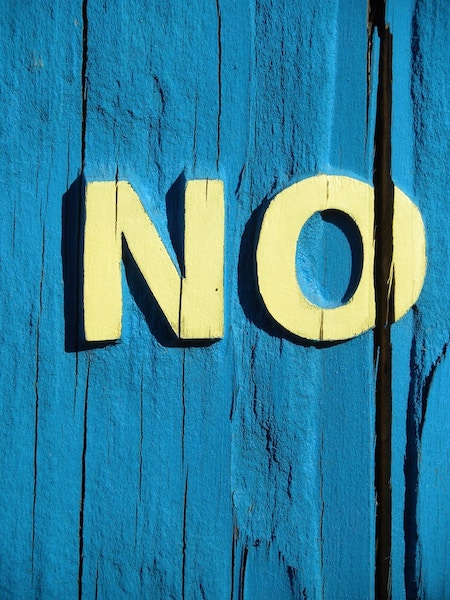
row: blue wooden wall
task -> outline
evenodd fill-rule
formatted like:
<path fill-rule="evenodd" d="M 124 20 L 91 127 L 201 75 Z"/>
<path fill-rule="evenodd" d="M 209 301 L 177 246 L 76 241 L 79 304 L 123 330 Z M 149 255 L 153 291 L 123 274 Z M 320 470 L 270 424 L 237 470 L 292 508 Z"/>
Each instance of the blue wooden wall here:
<path fill-rule="evenodd" d="M 374 34 L 368 78 L 368 6 L 357 0 L 171 0 L 54 2 L 3 0 L 0 12 L 0 175 L 2 180 L 0 354 L 0 597 L 7 599 L 116 598 L 189 599 L 374 598 L 376 509 L 374 479 L 376 365 L 372 330 L 340 344 L 312 344 L 285 335 L 266 318 L 255 288 L 254 253 L 258 224 L 267 201 L 289 185 L 320 173 L 347 175 L 372 184 L 379 40 Z M 419 206 L 426 228 L 428 268 L 419 302 L 392 328 L 393 418 L 392 453 L 392 597 L 450 599 L 450 418 L 448 401 L 450 320 L 450 222 L 448 218 L 450 178 L 450 5 L 447 0 L 389 0 L 385 16 L 393 36 L 392 179 Z M 178 244 L 175 206 L 185 179 L 214 178 L 225 181 L 225 338 L 206 346 L 174 344 L 155 302 L 129 257 L 125 256 L 122 341 L 96 348 L 80 342 L 78 293 L 80 209 L 84 181 L 129 180 L 175 258 Z M 347 238 L 332 224 L 315 219 L 305 231 L 299 263 L 321 301 L 338 303 L 352 268 Z"/>

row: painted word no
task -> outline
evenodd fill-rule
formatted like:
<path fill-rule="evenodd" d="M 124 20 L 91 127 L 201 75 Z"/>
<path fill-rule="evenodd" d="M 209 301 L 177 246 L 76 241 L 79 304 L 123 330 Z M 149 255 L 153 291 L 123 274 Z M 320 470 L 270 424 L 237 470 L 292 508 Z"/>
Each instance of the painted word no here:
<path fill-rule="evenodd" d="M 306 179 L 287 188 L 273 198 L 264 214 L 256 250 L 256 269 L 259 292 L 268 312 L 287 332 L 305 339 L 334 341 L 349 339 L 372 328 L 375 322 L 374 261 L 374 191 L 369 185 L 349 177 L 321 175 Z M 184 340 L 209 340 L 222 338 L 224 331 L 224 236 L 225 220 L 223 183 L 218 180 L 191 180 L 186 183 L 184 207 L 184 271 L 182 275 L 172 260 L 155 227 L 130 184 L 124 181 L 93 182 L 86 185 L 85 205 L 83 300 L 85 341 L 98 342 L 116 340 L 121 337 L 122 305 L 121 260 L 123 236 L 138 267 L 176 336 Z M 347 214 L 358 228 L 362 242 L 362 270 L 357 287 L 348 302 L 335 308 L 323 308 L 308 300 L 299 286 L 296 269 L 296 249 L 302 227 L 313 213 L 333 209 Z M 403 316 L 417 300 L 423 284 L 426 268 L 424 227 L 419 209 L 396 187 L 394 197 L 392 277 L 394 282 L 394 321 Z"/>

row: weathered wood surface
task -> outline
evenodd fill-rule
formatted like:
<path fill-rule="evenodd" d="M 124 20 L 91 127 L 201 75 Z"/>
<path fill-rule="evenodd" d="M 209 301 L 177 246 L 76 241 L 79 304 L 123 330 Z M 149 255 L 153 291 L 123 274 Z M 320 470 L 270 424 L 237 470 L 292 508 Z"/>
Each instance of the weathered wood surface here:
<path fill-rule="evenodd" d="M 1 11 L 0 165 L 3 188 L 0 259 L 2 278 L 1 310 L 0 593 L 1 598 L 334 598 L 370 598 L 374 596 L 375 551 L 374 431 L 376 370 L 372 330 L 343 344 L 314 345 L 285 335 L 267 319 L 256 296 L 254 258 L 257 228 L 267 201 L 289 185 L 319 173 L 348 175 L 372 184 L 379 39 L 374 37 L 368 78 L 368 22 L 365 2 L 195 0 L 133 3 L 117 0 L 56 3 L 4 0 Z M 448 347 L 450 332 L 448 188 L 450 184 L 449 53 L 450 4 L 445 0 L 402 0 L 388 3 L 386 18 L 393 36 L 392 179 L 420 208 L 426 227 L 428 267 L 423 291 L 415 307 L 391 329 L 393 373 L 392 530 L 392 582 L 394 598 L 446 598 L 450 593 Z M 175 259 L 180 243 L 172 207 L 183 179 L 222 179 L 226 188 L 225 338 L 208 346 L 176 345 L 130 258 L 126 259 L 122 342 L 96 349 L 79 343 L 77 282 L 81 191 L 85 181 L 130 180 Z M 325 300 L 337 301 L 352 272 L 348 244 L 335 227 L 322 221 L 306 237 L 306 265 L 325 277 Z"/>

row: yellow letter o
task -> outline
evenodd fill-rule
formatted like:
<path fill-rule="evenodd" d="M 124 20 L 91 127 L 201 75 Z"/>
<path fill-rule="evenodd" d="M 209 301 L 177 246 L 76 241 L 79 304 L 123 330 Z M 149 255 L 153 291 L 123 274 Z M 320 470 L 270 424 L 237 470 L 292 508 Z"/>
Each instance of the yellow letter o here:
<path fill-rule="evenodd" d="M 335 341 L 349 339 L 374 327 L 375 321 L 374 264 L 374 191 L 370 185 L 349 177 L 320 175 L 299 182 L 282 191 L 271 201 L 264 215 L 256 252 L 258 288 L 264 303 L 269 313 L 284 329 L 301 338 L 318 341 Z M 363 255 L 361 276 L 356 290 L 347 303 L 335 308 L 325 308 L 315 305 L 306 298 L 298 283 L 296 268 L 297 243 L 302 227 L 313 214 L 328 209 L 336 209 L 349 215 L 359 229 L 362 241 Z M 424 226 L 419 210 L 400 189 L 394 189 L 393 243 L 393 266 L 395 321 L 402 317 L 416 301 L 422 288 L 426 270 L 425 237 Z"/>

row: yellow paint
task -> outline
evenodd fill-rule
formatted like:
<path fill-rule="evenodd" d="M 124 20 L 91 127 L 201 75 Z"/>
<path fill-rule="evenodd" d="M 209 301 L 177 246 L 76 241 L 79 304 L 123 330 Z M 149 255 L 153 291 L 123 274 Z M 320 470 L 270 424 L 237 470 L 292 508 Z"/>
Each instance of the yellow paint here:
<path fill-rule="evenodd" d="M 121 284 L 121 272 L 120 268 L 121 254 L 120 232 L 117 231 L 116 216 L 116 182 L 95 182 L 87 185 L 86 189 L 84 249 L 83 267 L 84 271 L 83 284 L 83 304 L 85 337 L 87 341 L 95 341 L 114 340 L 120 338 L 121 332 L 122 299 Z"/>
<path fill-rule="evenodd" d="M 155 227 L 145 211 L 136 193 L 128 182 L 88 182 L 86 189 L 86 217 L 84 243 L 84 273 L 83 296 L 85 337 L 87 341 L 102 341 L 119 339 L 121 334 L 122 301 L 121 278 L 122 234 L 135 261 L 175 334 L 182 339 L 216 339 L 223 336 L 223 283 L 224 215 L 223 182 L 215 180 L 194 180 L 187 183 L 185 194 L 185 232 L 184 247 L 185 277 L 181 277 L 170 257 Z"/>
<path fill-rule="evenodd" d="M 267 309 L 274 319 L 288 331 L 300 337 L 313 340 L 341 340 L 353 337 L 373 327 L 375 322 L 374 265 L 374 202 L 373 189 L 368 185 L 349 177 L 320 175 L 295 184 L 284 190 L 273 199 L 264 215 L 256 254 L 258 283 L 260 292 Z M 335 209 L 348 213 L 360 230 L 363 248 L 363 261 L 362 272 L 358 287 L 349 301 L 340 307 L 328 309 L 320 307 L 307 300 L 299 287 L 296 270 L 296 248 L 301 229 L 314 212 Z M 401 191 L 396 188 L 394 203 L 394 220 L 393 227 L 396 319 L 404 314 L 416 300 L 422 287 L 426 267 L 424 230 L 419 211 Z"/>
<path fill-rule="evenodd" d="M 259 290 L 268 311 L 278 323 L 294 335 L 311 340 L 341 340 L 353 337 L 373 327 L 375 322 L 374 265 L 374 191 L 369 185 L 348 177 L 320 175 L 303 181 L 284 190 L 273 199 L 264 215 L 256 255 Z M 103 341 L 119 339 L 121 334 L 122 302 L 121 268 L 123 236 L 144 278 L 176 335 L 182 339 L 217 339 L 223 336 L 224 321 L 223 308 L 224 213 L 223 182 L 215 180 L 194 180 L 187 183 L 185 193 L 184 277 L 180 276 L 157 231 L 130 184 L 124 181 L 88 183 L 86 189 L 86 216 L 84 246 L 84 278 L 83 299 L 85 336 L 87 341 Z M 304 224 L 315 212 L 335 208 L 348 214 L 359 228 L 363 247 L 363 261 L 361 277 L 355 293 L 345 305 L 330 309 L 319 307 L 306 299 L 298 283 L 296 268 L 296 252 L 299 235 Z M 419 210 L 399 189 L 395 187 L 393 230 L 393 269 L 395 320 L 403 316 L 419 296 L 424 280 L 426 264 L 424 227 Z"/>
<path fill-rule="evenodd" d="M 183 339 L 215 339 L 223 337 L 224 318 L 223 313 L 224 298 L 223 293 L 224 286 L 223 277 L 224 245 L 224 198 L 223 182 L 218 180 L 196 180 L 187 182 L 185 197 L 185 276 L 181 281 L 182 286 L 180 330 L 179 337 Z"/>
<path fill-rule="evenodd" d="M 394 242 L 393 251 L 393 269 L 395 301 L 395 312 L 394 319 L 397 320 L 402 317 L 417 300 L 422 288 L 426 271 L 426 245 L 424 225 L 419 210 L 400 189 L 395 188 L 394 199 L 393 238 Z"/>

